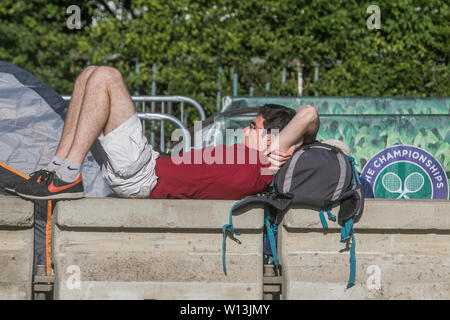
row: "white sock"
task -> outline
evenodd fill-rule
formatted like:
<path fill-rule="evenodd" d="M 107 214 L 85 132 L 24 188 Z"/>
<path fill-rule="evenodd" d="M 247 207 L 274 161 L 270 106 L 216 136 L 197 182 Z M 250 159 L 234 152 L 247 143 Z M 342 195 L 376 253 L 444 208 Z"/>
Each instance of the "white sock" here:
<path fill-rule="evenodd" d="M 80 172 L 80 169 L 81 165 L 66 158 L 67 159 L 64 159 L 60 166 L 55 170 L 62 180 L 66 182 L 72 182 L 76 180 Z"/>
<path fill-rule="evenodd" d="M 48 165 L 47 168 L 48 171 L 53 171 L 57 169 L 60 166 L 64 159 L 62 159 L 56 156 L 55 155 Z"/>

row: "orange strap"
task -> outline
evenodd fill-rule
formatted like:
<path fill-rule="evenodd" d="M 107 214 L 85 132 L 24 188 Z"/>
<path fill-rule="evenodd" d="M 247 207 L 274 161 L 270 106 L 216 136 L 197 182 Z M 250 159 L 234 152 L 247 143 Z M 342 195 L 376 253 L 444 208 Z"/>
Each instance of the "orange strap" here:
<path fill-rule="evenodd" d="M 29 176 L 26 175 L 12 168 L 1 162 L 0 161 L 0 166 L 17 175 L 18 175 L 23 178 L 27 180 L 29 179 Z"/>
<path fill-rule="evenodd" d="M 46 272 L 47 276 L 51 276 L 51 230 L 52 210 L 52 201 L 48 199 L 47 208 L 47 215 L 46 232 L 45 236 L 46 246 Z"/>

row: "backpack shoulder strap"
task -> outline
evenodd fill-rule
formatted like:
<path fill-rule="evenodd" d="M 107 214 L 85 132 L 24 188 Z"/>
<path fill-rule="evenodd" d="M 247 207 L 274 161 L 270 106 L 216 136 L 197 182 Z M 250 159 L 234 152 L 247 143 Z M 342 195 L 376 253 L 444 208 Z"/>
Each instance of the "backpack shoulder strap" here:
<path fill-rule="evenodd" d="M 268 205 L 264 205 L 264 222 L 266 229 L 270 247 L 271 249 L 274 262 L 275 267 L 276 265 L 276 270 L 278 270 L 279 262 L 278 263 L 277 251 L 277 247 L 274 232 L 276 228 L 276 224 L 271 224 L 270 222 L 271 214 L 270 209 Z"/>
<path fill-rule="evenodd" d="M 343 250 L 350 250 L 350 271 L 349 278 L 347 286 L 347 289 L 351 288 L 354 285 L 356 273 L 356 258 L 355 251 L 356 243 L 354 235 L 354 231 L 353 227 L 354 221 L 351 217 L 345 224 L 341 229 L 341 236 L 340 243 L 346 243 L 347 247 Z M 351 244 L 350 249 L 348 246 L 351 239 Z"/>
<path fill-rule="evenodd" d="M 230 235 L 230 239 L 231 238 L 235 241 L 240 244 L 240 241 L 234 237 L 234 234 L 239 235 L 241 233 L 234 229 L 234 227 L 232 221 L 232 214 L 234 207 L 240 203 L 245 199 L 241 199 L 234 204 L 230 210 L 229 221 L 229 223 L 224 225 L 222 228 L 223 237 L 222 248 L 222 259 L 223 271 L 225 275 L 227 275 L 226 264 L 225 256 L 226 250 L 226 239 L 227 235 Z"/>

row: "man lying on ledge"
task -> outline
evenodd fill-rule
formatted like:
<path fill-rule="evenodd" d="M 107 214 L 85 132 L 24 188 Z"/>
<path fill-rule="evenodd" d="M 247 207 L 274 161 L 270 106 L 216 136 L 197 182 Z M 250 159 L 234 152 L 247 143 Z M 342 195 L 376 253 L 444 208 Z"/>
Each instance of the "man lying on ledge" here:
<path fill-rule="evenodd" d="M 281 106 L 264 108 L 248 127 L 244 128 L 245 136 L 244 143 L 231 146 L 208 147 L 200 150 L 187 152 L 180 156 L 164 157 L 154 150 L 145 137 L 132 100 L 119 71 L 112 67 L 100 66 L 90 66 L 83 71 L 76 80 L 72 97 L 66 117 L 62 134 L 55 156 L 47 167 L 31 174 L 30 179 L 16 186 L 15 192 L 26 199 L 50 200 L 59 199 L 77 199 L 85 196 L 80 168 L 93 143 L 98 139 L 105 153 L 102 174 L 113 191 L 121 197 L 142 198 L 238 199 L 264 191 L 273 179 L 273 175 L 264 173 L 264 168 L 275 170 L 286 161 L 295 148 L 304 143 L 314 142 L 319 126 L 319 119 L 316 110 L 310 106 L 300 106 L 295 110 Z M 274 129 L 282 130 L 277 137 L 269 133 Z M 259 153 L 256 162 L 251 153 L 257 149 Z M 260 155 L 265 150 L 266 158 Z M 197 155 L 203 160 L 199 164 Z"/>

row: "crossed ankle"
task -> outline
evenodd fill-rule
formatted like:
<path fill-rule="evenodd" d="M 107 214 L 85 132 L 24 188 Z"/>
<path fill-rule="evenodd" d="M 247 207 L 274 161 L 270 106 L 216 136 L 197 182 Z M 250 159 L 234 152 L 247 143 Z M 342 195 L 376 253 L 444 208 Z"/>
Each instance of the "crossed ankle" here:
<path fill-rule="evenodd" d="M 55 169 L 56 172 L 60 178 L 62 180 L 66 182 L 73 182 L 76 180 L 80 173 L 81 164 L 72 161 L 68 159 L 64 159 L 61 164 L 60 166 Z"/>
<path fill-rule="evenodd" d="M 48 171 L 53 171 L 60 167 L 64 159 L 62 159 L 56 156 L 55 155 L 48 165 L 47 168 Z"/>

